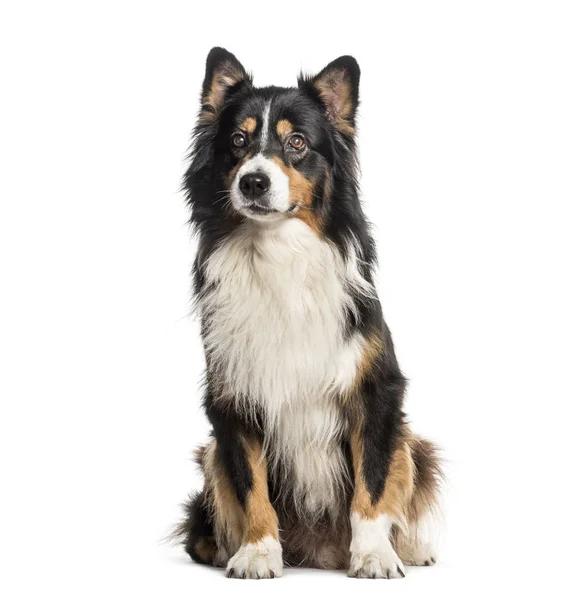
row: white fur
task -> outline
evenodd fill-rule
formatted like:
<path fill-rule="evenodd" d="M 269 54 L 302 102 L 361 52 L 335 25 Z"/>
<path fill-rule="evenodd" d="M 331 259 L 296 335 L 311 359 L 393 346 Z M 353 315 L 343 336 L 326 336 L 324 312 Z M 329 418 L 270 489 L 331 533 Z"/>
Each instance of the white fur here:
<path fill-rule="evenodd" d="M 401 548 L 400 552 L 406 564 L 421 566 L 434 564 L 437 560 L 440 544 L 441 533 L 443 528 L 443 520 L 440 506 L 434 506 L 431 510 L 421 517 L 410 529 L 405 538 L 399 537 Z"/>
<path fill-rule="evenodd" d="M 393 548 L 389 538 L 391 527 L 394 522 L 390 516 L 385 514 L 380 515 L 375 519 L 362 519 L 358 513 L 352 513 L 351 518 L 352 538 L 350 548 L 351 556 L 349 570 L 349 576 L 364 578 L 401 578 L 405 572 L 405 568 Z"/>
<path fill-rule="evenodd" d="M 262 125 L 260 141 L 260 152 L 239 168 L 230 188 L 230 197 L 233 208 L 251 220 L 262 222 L 271 222 L 280 221 L 286 218 L 285 213 L 289 211 L 292 206 L 290 199 L 290 190 L 288 177 L 276 162 L 268 158 L 263 154 L 268 145 L 269 133 L 269 125 L 271 101 L 267 102 L 262 118 Z M 277 212 L 259 214 L 249 209 L 251 203 L 242 193 L 239 187 L 240 181 L 243 176 L 255 172 L 259 172 L 267 175 L 270 181 L 270 186 L 265 196 L 269 208 Z"/>
<path fill-rule="evenodd" d="M 281 577 L 283 568 L 282 551 L 280 542 L 271 536 L 266 536 L 257 542 L 243 545 L 229 561 L 227 567 L 227 573 L 229 577 L 259 579 L 277 577 Z"/>
<path fill-rule="evenodd" d="M 238 171 L 231 186 L 230 195 L 232 204 L 235 209 L 251 219 L 262 221 L 274 221 L 286 218 L 284 214 L 291 206 L 290 199 L 290 193 L 288 177 L 276 163 L 261 154 L 258 154 L 245 163 Z M 267 193 L 269 206 L 279 212 L 262 215 L 254 213 L 247 209 L 250 203 L 243 195 L 240 190 L 239 185 L 241 178 L 245 175 L 254 172 L 260 172 L 268 176 L 270 180 L 270 187 Z"/>
<path fill-rule="evenodd" d="M 262 118 L 261 143 L 261 151 L 265 150 L 268 144 L 269 130 L 269 125 L 271 104 L 272 100 L 268 100 L 263 113 Z"/>
<path fill-rule="evenodd" d="M 337 413 L 336 396 L 353 385 L 365 341 L 358 335 L 346 340 L 344 329 L 345 308 L 355 309 L 350 293 L 372 294 L 371 286 L 359 275 L 354 252 L 349 260 L 344 260 L 337 249 L 317 236 L 308 226 L 298 219 L 287 218 L 282 222 L 270 224 L 247 221 L 230 236 L 209 258 L 205 265 L 206 286 L 200 299 L 200 309 L 206 324 L 203 336 L 210 369 L 223 381 L 222 392 L 226 400 L 237 403 L 240 410 L 250 413 L 257 403 L 265 414 L 266 450 L 270 459 L 290 468 L 297 481 L 293 489 L 296 506 L 313 514 L 334 507 L 346 478 L 343 457 L 339 447 L 342 419 Z"/>

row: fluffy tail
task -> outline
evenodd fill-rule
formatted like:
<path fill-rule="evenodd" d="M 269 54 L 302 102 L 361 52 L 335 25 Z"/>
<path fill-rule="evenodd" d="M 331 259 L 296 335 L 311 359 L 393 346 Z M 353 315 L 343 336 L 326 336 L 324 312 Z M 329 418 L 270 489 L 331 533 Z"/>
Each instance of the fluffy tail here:
<path fill-rule="evenodd" d="M 411 513 L 408 518 L 412 521 L 416 521 L 420 519 L 428 512 L 438 509 L 440 490 L 445 477 L 442 468 L 438 449 L 436 445 L 425 439 L 413 436 L 410 442 L 411 451 L 415 469 L 415 473 L 414 492 L 410 509 Z"/>
<path fill-rule="evenodd" d="M 211 515 L 206 505 L 204 492 L 199 492 L 192 495 L 184 505 L 185 518 L 178 524 L 171 536 L 176 539 L 183 545 L 185 550 L 195 562 L 206 564 L 213 564 L 217 551 L 217 547 L 213 531 L 213 524 Z"/>

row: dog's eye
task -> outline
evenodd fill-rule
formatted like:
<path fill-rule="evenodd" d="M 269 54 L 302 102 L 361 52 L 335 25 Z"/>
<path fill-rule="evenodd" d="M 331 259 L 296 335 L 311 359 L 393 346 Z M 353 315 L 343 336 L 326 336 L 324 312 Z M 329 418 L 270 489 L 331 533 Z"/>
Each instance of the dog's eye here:
<path fill-rule="evenodd" d="M 304 149 L 306 144 L 305 139 L 302 135 L 294 134 L 293 134 L 289 137 L 288 141 L 288 145 L 294 150 L 302 150 Z"/>
<path fill-rule="evenodd" d="M 232 145 L 237 148 L 243 148 L 246 144 L 246 139 L 244 135 L 240 133 L 236 133 L 232 135 L 231 140 Z"/>

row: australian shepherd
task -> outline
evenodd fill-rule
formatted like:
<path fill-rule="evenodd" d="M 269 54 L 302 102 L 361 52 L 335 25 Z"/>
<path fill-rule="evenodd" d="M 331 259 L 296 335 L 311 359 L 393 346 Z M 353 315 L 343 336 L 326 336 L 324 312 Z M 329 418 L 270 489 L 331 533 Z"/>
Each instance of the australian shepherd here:
<path fill-rule="evenodd" d="M 375 247 L 359 198 L 355 129 L 360 71 L 353 56 L 338 57 L 315 76 L 300 76 L 296 88 L 254 87 L 251 76 L 233 54 L 216 47 L 209 53 L 192 149 L 184 184 L 199 245 L 193 268 L 195 295 L 206 361 L 204 408 L 213 429 L 211 441 L 196 452 L 204 477 L 203 490 L 191 497 L 177 532 L 190 556 L 197 562 L 224 567 L 229 578 L 269 578 L 282 576 L 283 565 L 347 570 L 352 578 L 404 578 L 407 565 L 433 565 L 436 560 L 433 519 L 442 474 L 434 445 L 410 432 L 402 407 L 407 382 L 398 365 L 392 341 L 374 285 Z"/>

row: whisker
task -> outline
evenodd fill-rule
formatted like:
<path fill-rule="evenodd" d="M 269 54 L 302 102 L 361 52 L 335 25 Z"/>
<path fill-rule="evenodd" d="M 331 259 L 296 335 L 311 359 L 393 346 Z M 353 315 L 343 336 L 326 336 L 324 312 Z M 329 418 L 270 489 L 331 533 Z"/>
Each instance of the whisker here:
<path fill-rule="evenodd" d="M 229 194 L 226 194 L 218 199 L 212 203 L 214 205 L 218 203 L 224 202 L 230 198 Z"/>

